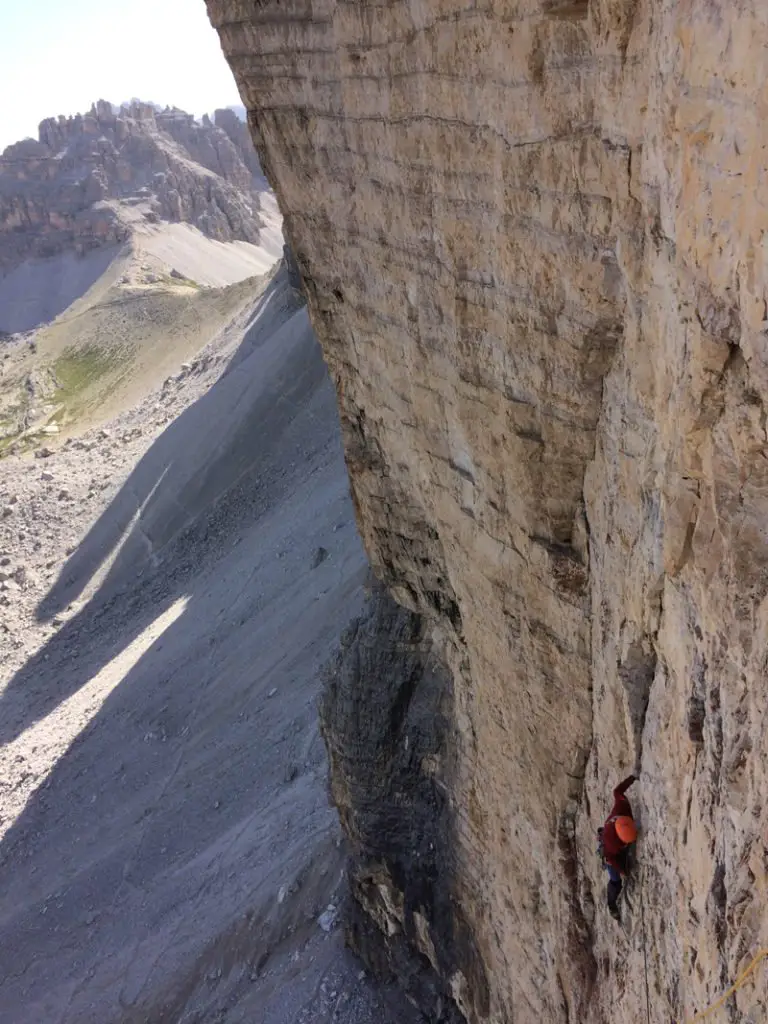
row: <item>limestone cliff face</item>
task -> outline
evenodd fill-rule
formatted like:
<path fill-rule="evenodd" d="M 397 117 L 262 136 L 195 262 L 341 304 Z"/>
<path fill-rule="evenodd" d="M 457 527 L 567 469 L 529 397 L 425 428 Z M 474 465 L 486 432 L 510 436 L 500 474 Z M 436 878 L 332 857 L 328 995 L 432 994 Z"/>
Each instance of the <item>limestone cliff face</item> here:
<path fill-rule="evenodd" d="M 377 736 L 345 698 L 331 700 L 333 789 L 351 839 L 353 884 L 384 961 L 403 975 L 399 947 L 410 947 L 430 981 L 413 988 L 435 1017 L 461 1012 L 471 1022 L 678 1020 L 709 1004 L 767 940 L 768 624 L 767 276 L 768 10 L 760 0 L 397 0 L 381 5 L 311 0 L 207 0 L 240 88 L 263 165 L 277 193 L 320 339 L 336 380 L 358 522 L 376 573 L 399 603 L 417 617 L 431 664 L 385 698 Z M 616 781 L 640 761 L 643 776 L 630 794 L 642 824 L 639 864 L 622 932 L 608 917 L 594 839 Z M 450 861 L 403 853 L 396 834 L 401 823 L 428 820 L 450 837 Z M 358 643 L 338 676 L 375 693 L 404 662 L 366 660 Z M 409 725 L 414 700 L 426 700 L 443 679 L 442 726 L 426 739 Z M 766 1019 L 765 972 L 736 997 L 746 1020 Z M 376 775 L 338 752 L 381 748 L 387 786 L 375 792 Z M 419 741 L 421 756 L 405 760 L 391 752 Z"/>

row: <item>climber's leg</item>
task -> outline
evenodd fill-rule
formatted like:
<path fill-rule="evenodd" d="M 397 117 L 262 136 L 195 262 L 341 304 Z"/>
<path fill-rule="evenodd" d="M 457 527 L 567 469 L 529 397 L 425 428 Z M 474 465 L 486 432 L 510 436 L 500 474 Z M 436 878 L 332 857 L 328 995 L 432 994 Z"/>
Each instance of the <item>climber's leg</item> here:
<path fill-rule="evenodd" d="M 622 882 L 620 873 L 610 866 L 608 866 L 609 881 L 607 887 L 607 895 L 608 909 L 612 916 L 619 920 L 620 916 L 617 902 L 622 889 Z"/>

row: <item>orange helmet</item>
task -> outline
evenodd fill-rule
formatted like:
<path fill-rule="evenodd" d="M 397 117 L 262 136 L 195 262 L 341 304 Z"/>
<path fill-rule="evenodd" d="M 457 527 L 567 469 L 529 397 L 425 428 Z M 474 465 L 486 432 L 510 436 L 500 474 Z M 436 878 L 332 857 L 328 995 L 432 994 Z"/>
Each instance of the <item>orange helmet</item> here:
<path fill-rule="evenodd" d="M 628 816 L 618 816 L 615 821 L 615 828 L 618 838 L 625 844 L 633 843 L 637 838 L 637 827 L 632 817 Z"/>

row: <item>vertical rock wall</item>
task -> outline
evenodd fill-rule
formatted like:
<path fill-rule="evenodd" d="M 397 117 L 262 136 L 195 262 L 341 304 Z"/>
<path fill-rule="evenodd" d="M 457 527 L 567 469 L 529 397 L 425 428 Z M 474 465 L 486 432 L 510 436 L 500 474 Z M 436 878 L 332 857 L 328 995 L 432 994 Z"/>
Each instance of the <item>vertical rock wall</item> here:
<path fill-rule="evenodd" d="M 438 977 L 447 999 L 471 1022 L 676 1020 L 708 1004 L 768 940 L 766 918 L 768 537 L 766 229 L 768 225 L 768 8 L 759 0 L 404 0 L 376 4 L 328 0 L 207 0 L 240 89 L 263 166 L 277 192 L 319 337 L 336 382 L 359 526 L 377 575 L 426 632 L 450 697 L 450 722 L 435 739 L 441 755 L 410 768 L 431 774 L 451 823 L 452 868 L 435 878 L 436 898 L 392 915 L 405 888 L 394 875 L 386 829 L 380 829 L 379 881 L 360 902 L 387 946 L 398 929 Z M 594 842 L 614 782 L 641 760 L 643 777 L 631 794 L 643 826 L 636 880 L 621 932 L 607 916 Z M 332 758 L 336 799 L 369 800 L 343 756 Z M 759 1021 L 768 1013 L 764 983 L 740 989 L 738 1005 Z M 360 840 L 349 806 L 343 817 L 372 878 L 376 831 Z M 452 928 L 471 955 L 443 956 Z M 348 746 L 363 735 L 359 719 L 340 731 Z M 428 870 L 416 856 L 410 869 L 419 878 Z M 371 690 L 374 669 L 358 677 Z"/>

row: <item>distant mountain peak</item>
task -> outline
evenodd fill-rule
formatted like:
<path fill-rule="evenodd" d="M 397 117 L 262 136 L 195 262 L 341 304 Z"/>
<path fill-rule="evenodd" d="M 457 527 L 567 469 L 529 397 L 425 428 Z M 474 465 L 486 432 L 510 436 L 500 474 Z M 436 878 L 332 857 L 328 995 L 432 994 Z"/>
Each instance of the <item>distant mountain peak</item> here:
<path fill-rule="evenodd" d="M 38 140 L 28 139 L 7 147 L 0 159 L 0 277 L 24 260 L 73 251 L 79 254 L 125 240 L 139 226 L 164 221 L 189 223 L 216 241 L 241 240 L 258 244 L 260 228 L 260 195 L 267 187 L 245 123 L 232 108 L 223 108 L 199 120 L 181 109 L 134 99 L 119 106 L 100 98 L 86 113 L 48 118 L 40 123 Z"/>

